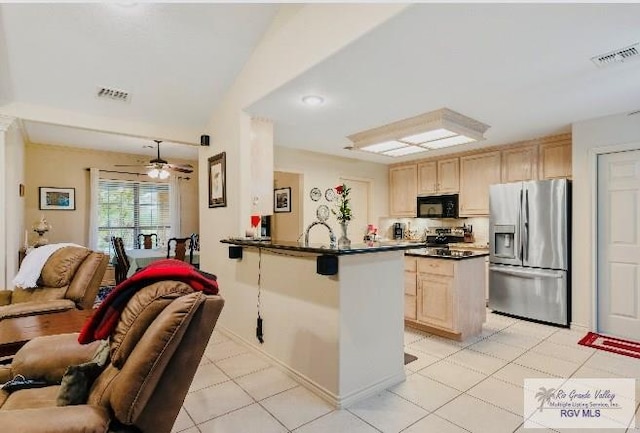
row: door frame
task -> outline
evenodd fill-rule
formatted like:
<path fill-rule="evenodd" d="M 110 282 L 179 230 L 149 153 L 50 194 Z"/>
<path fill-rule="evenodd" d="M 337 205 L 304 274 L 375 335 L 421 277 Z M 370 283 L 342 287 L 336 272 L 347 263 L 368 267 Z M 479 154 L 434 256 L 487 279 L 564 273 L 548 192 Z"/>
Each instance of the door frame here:
<path fill-rule="evenodd" d="M 601 146 L 593 148 L 589 150 L 589 171 L 591 228 L 590 232 L 591 242 L 591 313 L 591 330 L 599 332 L 598 313 L 599 306 L 598 301 L 598 213 L 597 209 L 598 199 L 598 157 L 606 154 L 640 150 L 640 142 L 635 141 L 633 142 Z"/>
<path fill-rule="evenodd" d="M 369 221 L 370 216 L 374 213 L 372 212 L 373 206 L 372 200 L 373 195 L 373 179 L 369 178 L 351 176 L 347 175 L 339 175 L 338 180 L 339 182 L 352 180 L 357 182 L 368 183 L 367 202 L 367 221 Z"/>

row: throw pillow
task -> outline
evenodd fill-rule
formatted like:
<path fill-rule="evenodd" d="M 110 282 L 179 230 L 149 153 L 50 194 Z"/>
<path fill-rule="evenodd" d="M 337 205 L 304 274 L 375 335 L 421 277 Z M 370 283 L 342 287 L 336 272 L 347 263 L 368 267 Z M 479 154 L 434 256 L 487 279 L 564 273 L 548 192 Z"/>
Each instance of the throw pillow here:
<path fill-rule="evenodd" d="M 83 364 L 70 366 L 66 370 L 64 376 L 62 377 L 60 389 L 57 398 L 57 406 L 76 405 L 83 404 L 87 401 L 91 387 L 96 378 L 100 375 L 106 364 L 109 357 L 109 345 L 107 340 L 104 340 L 91 360 Z"/>

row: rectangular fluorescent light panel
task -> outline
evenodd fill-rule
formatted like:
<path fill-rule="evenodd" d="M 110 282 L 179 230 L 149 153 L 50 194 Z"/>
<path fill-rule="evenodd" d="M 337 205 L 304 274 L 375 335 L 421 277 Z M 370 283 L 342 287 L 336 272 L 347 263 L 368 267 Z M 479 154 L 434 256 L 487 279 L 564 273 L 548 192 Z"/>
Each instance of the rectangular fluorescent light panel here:
<path fill-rule="evenodd" d="M 452 137 L 446 138 L 440 140 L 432 141 L 421 144 L 422 146 L 433 149 L 437 149 L 446 147 L 468 143 L 476 141 L 475 139 L 462 135 L 457 135 Z"/>
<path fill-rule="evenodd" d="M 416 145 L 431 141 L 438 140 L 445 138 L 451 137 L 457 135 L 456 133 L 444 128 L 439 128 L 439 129 L 428 131 L 399 139 L 404 142 Z"/>
<path fill-rule="evenodd" d="M 446 108 L 441 109 L 391 123 L 352 135 L 348 137 L 354 144 L 355 149 L 382 154 L 393 157 L 403 156 L 430 150 L 469 143 L 484 139 L 483 135 L 489 126 Z"/>
<path fill-rule="evenodd" d="M 395 157 L 403 156 L 425 151 L 429 150 L 427 148 L 415 146 L 407 146 L 405 147 L 388 151 L 381 153 L 384 155 Z"/>
<path fill-rule="evenodd" d="M 380 143 L 370 145 L 362 147 L 359 149 L 371 152 L 380 153 L 395 149 L 401 148 L 406 146 L 406 144 L 400 142 L 393 140 L 395 141 L 388 141 Z"/>

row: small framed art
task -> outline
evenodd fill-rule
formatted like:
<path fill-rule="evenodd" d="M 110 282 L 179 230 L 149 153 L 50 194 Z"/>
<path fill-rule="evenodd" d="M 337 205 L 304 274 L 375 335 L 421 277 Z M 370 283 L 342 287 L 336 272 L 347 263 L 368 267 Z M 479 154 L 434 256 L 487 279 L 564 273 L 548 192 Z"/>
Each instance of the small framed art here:
<path fill-rule="evenodd" d="M 39 188 L 39 210 L 76 210 L 75 199 L 75 188 L 40 187 Z"/>
<path fill-rule="evenodd" d="M 274 190 L 274 212 L 278 213 L 285 212 L 291 212 L 291 190 L 290 186 L 285 188 L 279 188 Z"/>
<path fill-rule="evenodd" d="M 221 153 L 213 156 L 208 159 L 209 173 L 209 208 L 220 207 L 226 207 L 226 152 Z"/>

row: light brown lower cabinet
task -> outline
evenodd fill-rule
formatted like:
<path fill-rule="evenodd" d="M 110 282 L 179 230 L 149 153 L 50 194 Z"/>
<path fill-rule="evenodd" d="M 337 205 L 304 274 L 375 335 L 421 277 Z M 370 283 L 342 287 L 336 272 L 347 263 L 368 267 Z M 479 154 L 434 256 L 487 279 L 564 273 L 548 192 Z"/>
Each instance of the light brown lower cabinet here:
<path fill-rule="evenodd" d="M 412 265 L 412 260 L 405 260 L 405 325 L 452 339 L 463 340 L 481 333 L 483 324 L 486 319 L 484 275 L 485 277 L 485 257 L 457 260 L 416 257 L 409 257 L 415 261 L 416 272 L 409 271 L 407 265 Z M 415 295 L 410 293 L 415 280 Z"/>
<path fill-rule="evenodd" d="M 416 305 L 417 283 L 416 279 L 417 261 L 416 257 L 410 256 L 405 256 L 404 288 L 405 298 L 405 310 L 404 317 L 407 319 L 416 320 Z"/>

